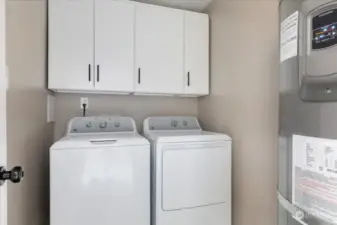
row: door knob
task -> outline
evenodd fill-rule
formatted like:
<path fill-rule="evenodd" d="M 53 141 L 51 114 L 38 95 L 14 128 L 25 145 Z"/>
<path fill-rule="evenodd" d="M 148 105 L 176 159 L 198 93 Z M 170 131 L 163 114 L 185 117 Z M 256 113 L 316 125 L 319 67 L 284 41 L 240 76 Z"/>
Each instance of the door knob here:
<path fill-rule="evenodd" d="M 22 167 L 17 166 L 17 167 L 12 168 L 12 170 L 7 171 L 5 167 L 0 167 L 0 186 L 4 184 L 7 180 L 9 180 L 13 183 L 20 183 L 23 179 L 24 175 L 24 171 L 23 171 Z"/>

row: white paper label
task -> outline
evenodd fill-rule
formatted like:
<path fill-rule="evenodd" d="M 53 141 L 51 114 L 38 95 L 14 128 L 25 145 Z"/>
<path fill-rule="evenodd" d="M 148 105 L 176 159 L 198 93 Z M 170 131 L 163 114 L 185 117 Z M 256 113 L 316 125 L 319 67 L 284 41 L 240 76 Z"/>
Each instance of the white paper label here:
<path fill-rule="evenodd" d="M 298 53 L 298 26 L 299 12 L 297 11 L 285 19 L 281 24 L 281 28 L 280 47 L 280 61 L 282 62 L 297 55 Z"/>
<path fill-rule="evenodd" d="M 325 139 L 294 135 L 293 138 L 292 150 L 293 154 L 292 181 L 292 188 L 293 193 L 292 198 L 293 204 L 313 215 L 326 221 L 334 223 L 337 223 L 337 140 Z"/>

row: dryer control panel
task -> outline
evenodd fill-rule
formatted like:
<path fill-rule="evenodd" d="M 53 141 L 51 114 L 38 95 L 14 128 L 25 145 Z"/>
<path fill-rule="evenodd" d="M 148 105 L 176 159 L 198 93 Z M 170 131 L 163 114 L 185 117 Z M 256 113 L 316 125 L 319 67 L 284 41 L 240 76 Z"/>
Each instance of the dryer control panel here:
<path fill-rule="evenodd" d="M 173 130 L 201 130 L 198 120 L 196 117 L 148 117 L 144 122 L 144 131 L 148 130 L 157 131 L 164 130 L 162 131 Z"/>
<path fill-rule="evenodd" d="M 76 117 L 69 121 L 67 134 L 80 134 L 93 133 L 97 133 L 126 132 L 137 132 L 135 121 L 131 118 L 127 117 L 109 116 L 100 116 L 98 117 Z"/>

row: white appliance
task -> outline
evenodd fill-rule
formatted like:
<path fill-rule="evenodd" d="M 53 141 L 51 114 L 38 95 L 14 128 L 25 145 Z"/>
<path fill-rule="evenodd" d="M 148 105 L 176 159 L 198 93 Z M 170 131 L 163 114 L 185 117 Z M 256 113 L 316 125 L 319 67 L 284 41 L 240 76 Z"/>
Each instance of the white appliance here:
<path fill-rule="evenodd" d="M 152 218 L 152 225 L 231 225 L 231 138 L 227 135 L 203 131 L 200 127 L 197 119 L 193 117 L 152 117 L 144 120 L 144 134 L 151 142 L 152 198 L 151 208 Z"/>
<path fill-rule="evenodd" d="M 123 117 L 84 117 L 71 119 L 66 136 L 52 146 L 50 152 L 50 195 L 51 225 L 110 225 L 114 224 L 123 225 L 150 225 L 150 145 L 148 141 L 137 133 L 134 119 Z"/>

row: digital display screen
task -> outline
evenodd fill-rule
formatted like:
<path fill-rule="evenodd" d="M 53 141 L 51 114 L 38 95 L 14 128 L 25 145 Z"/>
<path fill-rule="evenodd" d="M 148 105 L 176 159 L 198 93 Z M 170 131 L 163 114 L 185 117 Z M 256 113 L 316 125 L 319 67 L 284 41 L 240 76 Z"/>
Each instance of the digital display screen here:
<path fill-rule="evenodd" d="M 337 9 L 331 9 L 333 10 L 326 11 L 316 16 L 312 19 L 312 49 L 316 49 L 315 50 L 329 47 L 337 44 Z"/>

